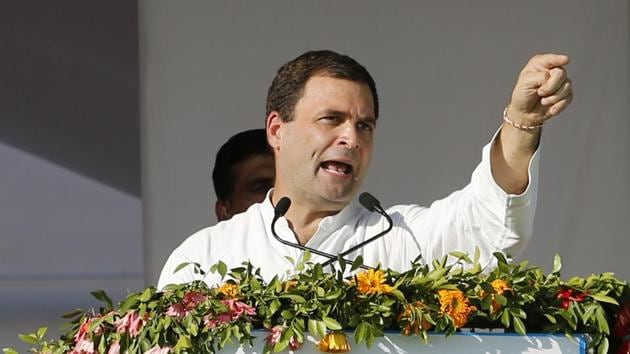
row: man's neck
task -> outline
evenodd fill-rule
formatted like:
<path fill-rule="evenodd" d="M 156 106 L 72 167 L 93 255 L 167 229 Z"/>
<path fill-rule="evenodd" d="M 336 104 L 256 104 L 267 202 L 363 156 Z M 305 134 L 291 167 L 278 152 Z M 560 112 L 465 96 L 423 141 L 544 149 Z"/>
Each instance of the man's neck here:
<path fill-rule="evenodd" d="M 304 245 L 313 237 L 317 230 L 321 221 L 326 217 L 337 214 L 341 209 L 341 207 L 333 208 L 326 208 L 318 207 L 313 203 L 298 197 L 279 194 L 274 190 L 271 196 L 272 205 L 276 205 L 280 198 L 286 196 L 291 199 L 291 206 L 285 215 L 288 222 L 289 226 L 295 234 L 299 244 Z"/>

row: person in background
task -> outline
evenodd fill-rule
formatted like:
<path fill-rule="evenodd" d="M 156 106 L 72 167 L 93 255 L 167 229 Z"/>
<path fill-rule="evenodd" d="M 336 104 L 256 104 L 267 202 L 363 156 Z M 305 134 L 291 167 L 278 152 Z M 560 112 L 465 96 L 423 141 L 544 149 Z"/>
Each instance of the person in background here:
<path fill-rule="evenodd" d="M 212 174 L 214 188 L 217 200 L 215 204 L 215 213 L 218 221 L 229 220 L 233 215 L 243 212 L 253 204 L 261 202 L 273 185 L 274 179 L 274 160 L 273 153 L 267 142 L 265 129 L 253 129 L 238 133 L 230 138 L 226 143 L 222 145 L 217 154 Z"/>

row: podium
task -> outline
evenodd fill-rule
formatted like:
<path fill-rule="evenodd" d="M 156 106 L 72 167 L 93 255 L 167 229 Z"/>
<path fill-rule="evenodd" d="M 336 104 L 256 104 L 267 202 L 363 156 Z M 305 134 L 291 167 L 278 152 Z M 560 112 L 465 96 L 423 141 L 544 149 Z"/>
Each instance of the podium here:
<path fill-rule="evenodd" d="M 378 338 L 374 344 L 368 349 L 365 343 L 358 345 L 354 343 L 353 332 L 345 332 L 352 347 L 350 354 L 401 354 L 424 353 L 475 354 L 502 353 L 571 354 L 587 354 L 587 338 L 583 335 L 576 335 L 571 339 L 561 334 L 529 334 L 525 336 L 509 333 L 457 333 L 447 338 L 442 334 L 429 334 L 429 344 L 424 344 L 418 336 L 405 336 L 395 332 L 386 332 L 384 337 Z M 257 330 L 252 333 L 256 336 L 253 347 L 229 345 L 217 353 L 221 354 L 262 354 L 266 336 L 269 332 Z M 299 354 L 323 354 L 317 347 L 317 340 L 308 334 L 303 347 L 294 353 Z"/>

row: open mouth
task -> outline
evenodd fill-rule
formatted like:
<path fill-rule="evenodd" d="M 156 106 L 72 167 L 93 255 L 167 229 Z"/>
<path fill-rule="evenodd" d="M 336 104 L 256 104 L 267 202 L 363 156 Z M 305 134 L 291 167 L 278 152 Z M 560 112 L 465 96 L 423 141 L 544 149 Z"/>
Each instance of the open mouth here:
<path fill-rule="evenodd" d="M 353 169 L 352 165 L 338 161 L 334 161 L 325 161 L 319 166 L 328 172 L 339 175 L 344 176 L 348 176 L 352 174 Z"/>

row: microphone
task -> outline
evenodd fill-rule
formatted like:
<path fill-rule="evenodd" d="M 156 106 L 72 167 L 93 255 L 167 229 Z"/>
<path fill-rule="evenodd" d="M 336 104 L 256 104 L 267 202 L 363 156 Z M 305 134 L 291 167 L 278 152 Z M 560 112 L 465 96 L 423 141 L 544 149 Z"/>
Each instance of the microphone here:
<path fill-rule="evenodd" d="M 369 193 L 365 192 L 359 196 L 359 203 L 370 212 L 376 211 L 384 217 L 385 217 L 388 223 L 388 227 L 383 231 L 372 237 L 338 254 L 338 257 L 343 257 L 352 252 L 382 237 L 390 231 L 393 227 L 393 222 L 391 218 L 384 210 L 377 199 Z M 325 266 L 335 261 L 335 259 L 330 259 L 321 265 Z"/>
<path fill-rule="evenodd" d="M 291 200 L 287 197 L 284 197 L 279 200 L 274 209 L 274 217 L 273 222 L 274 222 L 279 218 L 285 215 L 289 208 L 291 204 Z"/>
<path fill-rule="evenodd" d="M 374 212 L 376 207 L 379 206 L 380 208 L 380 203 L 374 196 L 367 192 L 365 192 L 360 195 L 358 199 L 360 204 L 365 208 L 371 212 Z"/>
<path fill-rule="evenodd" d="M 278 219 L 286 214 L 291 204 L 291 200 L 287 197 L 282 197 L 278 202 L 274 208 L 274 217 L 272 221 L 271 228 L 272 234 L 276 240 L 286 245 L 306 251 L 307 250 L 314 254 L 329 258 L 329 261 L 323 264 L 326 265 L 332 263 L 332 261 L 336 260 L 338 256 L 328 253 L 309 247 L 301 245 L 298 243 L 294 243 L 283 239 L 278 236 L 275 230 L 275 225 Z M 343 259 L 348 263 L 352 263 L 351 261 Z"/>

